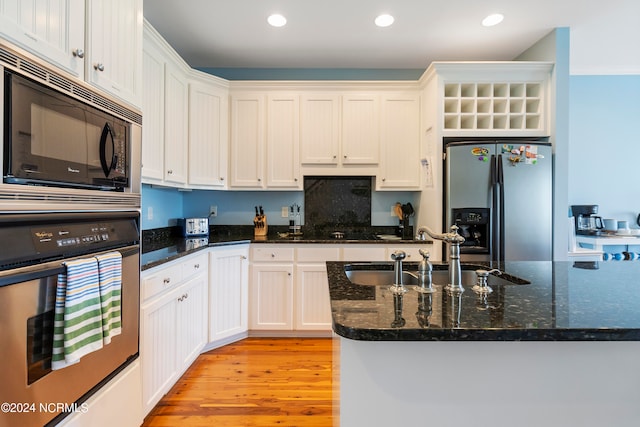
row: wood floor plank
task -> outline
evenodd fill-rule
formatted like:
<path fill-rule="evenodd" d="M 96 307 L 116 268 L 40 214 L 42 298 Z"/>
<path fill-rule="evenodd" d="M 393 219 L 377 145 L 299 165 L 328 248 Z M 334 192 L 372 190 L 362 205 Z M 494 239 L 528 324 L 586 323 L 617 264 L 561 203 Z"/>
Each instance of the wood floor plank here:
<path fill-rule="evenodd" d="M 163 427 L 168 426 L 193 427 L 206 426 L 235 427 L 252 426 L 330 427 L 338 426 L 339 385 L 337 379 L 337 348 L 339 340 L 330 338 L 248 338 L 236 343 L 202 354 L 170 391 L 158 404 L 145 420 L 143 427 Z"/>

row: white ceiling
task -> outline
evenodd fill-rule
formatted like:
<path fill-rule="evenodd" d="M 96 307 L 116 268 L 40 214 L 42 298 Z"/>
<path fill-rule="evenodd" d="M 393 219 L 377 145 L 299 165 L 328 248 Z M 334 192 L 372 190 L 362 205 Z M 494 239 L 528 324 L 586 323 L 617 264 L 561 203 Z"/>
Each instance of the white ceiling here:
<path fill-rule="evenodd" d="M 556 27 L 569 27 L 571 36 L 571 74 L 640 74 L 640 0 L 303 0 L 144 0 L 144 16 L 191 66 L 197 68 L 346 68 L 369 69 L 425 69 L 434 60 L 509 60 L 513 59 Z M 491 28 L 481 27 L 480 22 L 485 16 L 496 11 L 506 15 L 503 23 Z M 389 28 L 378 28 L 372 22 L 379 13 L 389 13 L 395 17 L 395 23 Z M 282 28 L 269 27 L 265 19 L 273 12 L 284 14 L 289 22 Z"/>

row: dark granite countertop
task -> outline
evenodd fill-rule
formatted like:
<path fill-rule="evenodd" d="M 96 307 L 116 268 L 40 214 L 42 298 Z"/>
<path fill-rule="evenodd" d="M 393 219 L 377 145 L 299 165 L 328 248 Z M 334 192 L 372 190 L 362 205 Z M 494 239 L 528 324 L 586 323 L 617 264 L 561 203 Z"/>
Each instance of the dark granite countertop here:
<path fill-rule="evenodd" d="M 179 234 L 177 230 L 171 227 L 165 229 L 149 230 L 143 230 L 141 265 L 142 271 L 161 265 L 165 263 L 210 247 L 239 244 L 254 243 L 283 244 L 299 243 L 312 244 L 431 244 L 433 241 L 403 240 L 387 240 L 381 239 L 376 235 L 390 232 L 385 228 L 350 233 L 346 233 L 344 238 L 331 238 L 329 234 L 304 234 L 300 236 L 283 237 L 278 233 L 286 233 L 286 227 L 282 227 L 282 231 L 275 227 L 270 228 L 268 236 L 254 236 L 253 227 L 238 226 L 236 227 L 218 227 L 208 236 L 189 238 L 185 238 Z"/>
<path fill-rule="evenodd" d="M 344 266 L 349 262 L 327 262 L 334 331 L 340 336 L 354 340 L 385 341 L 395 340 L 416 341 L 432 340 L 517 341 L 640 341 L 640 261 L 627 261 L 588 263 L 558 262 L 533 262 L 506 262 L 500 266 L 503 271 L 531 283 L 493 286 L 493 292 L 483 299 L 463 282 L 465 290 L 459 297 L 446 293 L 441 285 L 434 285 L 436 292 L 432 294 L 421 294 L 408 285 L 409 291 L 399 297 L 390 292 L 389 286 L 353 285 L 346 276 Z M 404 263 L 405 270 L 417 270 L 417 263 Z M 391 269 L 392 263 L 371 263 Z M 434 263 L 434 269 L 446 269 L 447 265 Z"/>

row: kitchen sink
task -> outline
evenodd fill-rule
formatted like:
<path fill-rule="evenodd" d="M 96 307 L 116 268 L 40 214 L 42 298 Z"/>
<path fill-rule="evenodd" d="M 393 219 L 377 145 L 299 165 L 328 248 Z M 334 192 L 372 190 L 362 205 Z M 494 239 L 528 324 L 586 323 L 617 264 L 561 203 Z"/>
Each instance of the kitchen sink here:
<path fill-rule="evenodd" d="M 393 266 L 388 264 L 380 264 L 378 269 L 376 264 L 348 264 L 344 267 L 346 275 L 350 282 L 357 285 L 370 286 L 382 286 L 394 284 L 394 275 Z M 493 286 L 514 285 L 529 284 L 529 281 L 507 274 L 503 274 L 499 276 L 492 274 L 488 278 L 488 285 Z M 470 264 L 463 264 L 461 281 L 463 286 L 470 287 L 476 283 L 476 275 L 475 270 L 480 269 L 485 269 L 486 267 Z M 432 271 L 432 281 L 434 285 L 444 285 L 448 284 L 448 269 L 436 269 Z M 407 286 L 412 285 L 419 285 L 417 271 L 403 271 L 403 284 Z"/>

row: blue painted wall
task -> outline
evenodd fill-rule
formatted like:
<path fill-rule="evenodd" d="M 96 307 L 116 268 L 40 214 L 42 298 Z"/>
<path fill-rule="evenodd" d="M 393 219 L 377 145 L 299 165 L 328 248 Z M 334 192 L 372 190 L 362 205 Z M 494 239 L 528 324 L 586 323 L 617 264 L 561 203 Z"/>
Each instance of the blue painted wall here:
<path fill-rule="evenodd" d="M 176 218 L 208 216 L 210 205 L 218 206 L 218 216 L 210 219 L 210 224 L 239 225 L 252 225 L 254 215 L 254 206 L 262 205 L 270 225 L 288 225 L 288 218 L 281 218 L 281 208 L 296 203 L 304 209 L 304 194 L 301 190 L 296 192 L 274 191 L 214 191 L 196 190 L 183 192 L 176 189 L 159 188 L 143 184 L 142 195 L 142 230 L 171 226 L 175 225 Z M 397 225 L 398 220 L 390 215 L 391 207 L 397 202 L 405 203 L 411 202 L 414 206 L 418 205 L 419 192 L 380 192 L 372 191 L 372 225 L 380 226 Z M 153 213 L 153 219 L 148 219 L 149 207 Z"/>
<path fill-rule="evenodd" d="M 640 75 L 602 76 L 579 75 L 570 77 L 570 123 L 569 190 L 569 204 L 596 204 L 600 205 L 599 214 L 604 217 L 626 220 L 635 225 L 637 216 L 640 211 L 640 186 L 638 180 L 640 167 Z"/>

